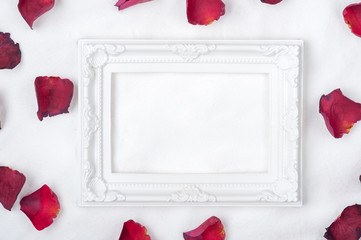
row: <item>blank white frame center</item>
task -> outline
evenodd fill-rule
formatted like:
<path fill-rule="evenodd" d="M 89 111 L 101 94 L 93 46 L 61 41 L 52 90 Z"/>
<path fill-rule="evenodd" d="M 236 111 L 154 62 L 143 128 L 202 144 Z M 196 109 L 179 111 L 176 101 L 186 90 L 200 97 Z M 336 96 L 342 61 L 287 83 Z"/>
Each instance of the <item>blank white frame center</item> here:
<path fill-rule="evenodd" d="M 269 80 L 267 74 L 187 73 L 117 73 L 112 75 L 111 84 L 112 107 L 111 111 L 112 147 L 112 172 L 121 173 L 208 173 L 267 172 L 268 168 L 270 152 L 270 108 Z"/>

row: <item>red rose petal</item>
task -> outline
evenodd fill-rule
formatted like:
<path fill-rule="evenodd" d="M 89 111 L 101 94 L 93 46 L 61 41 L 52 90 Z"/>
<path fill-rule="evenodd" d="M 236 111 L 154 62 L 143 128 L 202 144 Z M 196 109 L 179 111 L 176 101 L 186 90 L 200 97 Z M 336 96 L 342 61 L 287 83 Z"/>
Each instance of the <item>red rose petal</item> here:
<path fill-rule="evenodd" d="M 25 197 L 20 201 L 21 209 L 27 216 L 31 221 L 35 228 L 40 231 L 49 226 L 53 223 L 53 219 L 56 218 L 60 210 L 60 205 L 57 196 L 47 185 L 43 185 L 40 189 L 29 195 Z"/>
<path fill-rule="evenodd" d="M 274 5 L 275 4 L 277 4 L 283 1 L 281 0 L 261 0 L 261 2 Z"/>
<path fill-rule="evenodd" d="M 323 95 L 320 100 L 319 111 L 324 118 L 327 127 L 330 133 L 336 138 L 341 138 L 345 134 L 349 133 L 354 124 L 355 123 L 361 120 L 361 104 L 355 102 L 349 99 L 343 95 L 340 89 L 337 89 L 332 92 L 326 96 Z"/>
<path fill-rule="evenodd" d="M 197 25 L 208 25 L 212 23 L 213 21 L 217 20 L 222 16 L 225 14 L 225 4 L 220 0 L 187 0 L 187 15 L 188 21 L 190 24 Z"/>
<path fill-rule="evenodd" d="M 31 28 L 32 30 L 33 28 L 33 24 L 35 20 L 45 13 L 53 8 L 55 3 L 55 0 L 19 0 L 18 7 L 19 10 L 22 16 L 26 21 Z"/>
<path fill-rule="evenodd" d="M 14 42 L 10 37 L 10 33 L 6 33 L 0 32 L 0 69 L 12 69 L 16 67 L 20 62 L 21 60 L 21 53 L 18 42 L 16 45 Z"/>
<path fill-rule="evenodd" d="M 151 240 L 150 236 L 147 233 L 147 229 L 143 226 L 141 224 L 137 223 L 132 220 L 128 220 L 130 221 L 125 222 L 123 226 L 123 227 L 119 240 Z"/>
<path fill-rule="evenodd" d="M 40 121 L 42 121 L 43 117 L 52 116 L 64 113 L 68 113 L 68 109 L 70 105 L 72 99 L 74 86 L 72 82 L 68 79 L 62 79 L 58 77 L 37 77 L 35 81 L 35 87 L 38 105 L 39 108 L 37 114 Z"/>
<path fill-rule="evenodd" d="M 183 236 L 185 240 L 224 240 L 226 235 L 225 232 L 224 227 L 221 221 L 221 220 L 216 217 L 213 216 L 200 225 L 199 227 L 191 231 L 183 233 Z"/>
<path fill-rule="evenodd" d="M 0 117 L 2 117 L 1 104 L 0 106 Z M 0 131 L 2 129 L 1 126 L 1 118 L 0 121 Z"/>
<path fill-rule="evenodd" d="M 357 205 L 350 206 L 344 209 L 340 216 L 327 228 L 324 237 L 329 240 L 359 240 L 361 237 L 361 205 L 355 204 Z"/>
<path fill-rule="evenodd" d="M 153 0 L 119 0 L 116 4 L 115 6 L 117 6 L 119 10 L 122 10 L 135 5 L 138 4 L 148 2 Z"/>
<path fill-rule="evenodd" d="M 361 3 L 357 3 L 359 4 L 352 4 L 346 7 L 343 12 L 344 19 L 346 24 L 348 25 L 352 32 L 353 33 L 358 36 L 361 37 Z"/>
<path fill-rule="evenodd" d="M 6 209 L 10 211 L 14 204 L 26 180 L 25 176 L 21 173 L 15 170 L 13 170 L 8 167 L 0 167 L 0 201 L 5 209 Z"/>

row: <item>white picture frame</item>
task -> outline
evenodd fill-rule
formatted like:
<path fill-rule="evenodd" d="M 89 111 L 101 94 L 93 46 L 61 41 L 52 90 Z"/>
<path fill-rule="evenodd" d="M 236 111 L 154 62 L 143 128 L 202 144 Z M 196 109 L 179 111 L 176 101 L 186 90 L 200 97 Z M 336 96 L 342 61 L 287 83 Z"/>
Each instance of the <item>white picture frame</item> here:
<path fill-rule="evenodd" d="M 113 40 L 79 40 L 79 82 L 81 179 L 80 206 L 302 206 L 301 164 L 302 154 L 302 78 L 303 44 L 302 40 L 268 41 L 179 41 Z M 163 136 L 171 136 L 166 141 L 156 134 L 162 126 L 156 118 L 160 115 L 167 119 L 173 119 L 178 112 L 170 113 L 165 105 L 160 106 L 156 104 L 172 101 L 172 96 L 179 97 L 185 105 L 177 105 L 176 110 L 183 111 L 196 107 L 187 119 L 196 122 L 193 112 L 199 113 L 202 105 L 186 103 L 188 98 L 203 99 L 197 94 L 204 84 L 210 90 L 202 92 L 207 99 L 207 103 L 219 98 L 222 105 L 219 109 L 213 107 L 219 103 L 215 100 L 208 109 L 207 114 L 220 114 L 211 117 L 220 121 L 220 126 L 229 126 L 235 129 L 213 132 L 216 120 L 204 125 L 197 123 L 201 128 L 210 126 L 211 135 L 206 137 L 204 149 L 214 149 L 215 153 L 206 151 L 197 155 L 199 148 L 192 149 L 201 140 L 192 140 L 200 136 L 197 132 L 187 130 L 187 125 L 182 127 L 180 135 L 173 136 L 172 121 Z M 234 106 L 246 109 L 241 115 L 247 117 L 225 117 L 230 112 L 218 110 Z M 234 155 L 219 162 L 217 160 L 232 141 L 240 147 L 233 148 Z M 152 129 L 143 136 L 144 131 L 128 131 L 128 126 L 132 129 L 145 128 L 136 117 L 148 118 L 146 129 Z M 153 148 L 144 146 L 152 136 L 162 153 L 152 151 Z M 181 149 L 176 148 L 179 136 L 186 136 Z M 143 106 L 145 102 L 159 110 L 159 114 Z M 165 142 L 175 145 L 174 152 L 166 149 Z M 144 80 L 152 83 L 150 88 L 144 88 Z M 216 147 L 225 141 L 224 151 Z M 209 118 L 203 113 L 201 123 Z M 162 102 L 158 98 L 168 98 Z M 140 143 L 135 148 L 133 143 Z M 206 95 L 210 92 L 216 95 Z"/>

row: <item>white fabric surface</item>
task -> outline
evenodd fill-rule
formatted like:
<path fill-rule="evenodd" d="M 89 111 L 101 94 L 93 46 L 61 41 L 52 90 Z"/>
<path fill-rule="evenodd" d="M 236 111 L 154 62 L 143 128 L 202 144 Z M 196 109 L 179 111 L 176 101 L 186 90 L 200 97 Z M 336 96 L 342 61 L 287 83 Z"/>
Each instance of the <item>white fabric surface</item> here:
<path fill-rule="evenodd" d="M 340 87 L 346 95 L 361 103 L 361 39 L 351 34 L 343 20 L 342 14 L 343 8 L 354 1 L 347 0 L 287 0 L 276 6 L 263 5 L 259 0 L 226 0 L 226 15 L 218 22 L 206 27 L 189 25 L 186 19 L 186 0 L 156 0 L 118 12 L 114 5 L 116 0 L 57 0 L 54 9 L 38 19 L 32 32 L 17 11 L 17 0 L 1 0 L 0 5 L 0 31 L 10 32 L 13 39 L 20 43 L 23 56 L 21 65 L 11 71 L 0 71 L 0 98 L 3 128 L 0 132 L 0 165 L 8 165 L 24 173 L 27 181 L 12 211 L 8 212 L 0 206 L 0 239 L 13 240 L 21 239 L 34 240 L 42 239 L 65 240 L 93 239 L 98 240 L 118 239 L 124 220 L 133 219 L 146 225 L 152 238 L 158 240 L 182 240 L 182 233 L 195 227 L 213 214 L 223 219 L 228 240 L 322 240 L 325 230 L 347 205 L 361 202 L 361 188 L 359 179 L 361 161 L 361 126 L 356 124 L 350 135 L 340 140 L 334 140 L 327 131 L 322 118 L 318 111 L 318 102 L 321 95 Z M 51 75 L 69 78 L 77 85 L 77 41 L 81 38 L 158 39 L 303 39 L 305 43 L 304 100 L 304 159 L 303 164 L 304 204 L 303 208 L 170 208 L 79 208 L 76 203 L 78 198 L 80 179 L 80 165 L 77 153 L 78 144 L 78 105 L 76 92 L 70 108 L 70 114 L 45 119 L 41 123 L 36 116 L 37 107 L 33 83 L 36 76 Z M 20 211 L 19 200 L 46 183 L 58 194 L 62 209 L 54 224 L 43 232 L 37 232 L 25 215 Z"/>

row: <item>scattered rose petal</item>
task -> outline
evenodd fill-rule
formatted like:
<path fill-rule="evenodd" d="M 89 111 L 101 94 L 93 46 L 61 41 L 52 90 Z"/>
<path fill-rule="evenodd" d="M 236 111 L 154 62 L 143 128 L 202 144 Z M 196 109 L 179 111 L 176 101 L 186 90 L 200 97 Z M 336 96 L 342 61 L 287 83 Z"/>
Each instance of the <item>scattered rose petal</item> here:
<path fill-rule="evenodd" d="M 207 25 L 211 24 L 211 23 L 216 20 L 220 20 L 218 19 L 225 14 L 225 4 L 220 0 L 187 0 L 187 15 L 188 21 L 190 24 L 197 25 Z"/>
<path fill-rule="evenodd" d="M 18 42 L 16 45 L 14 42 L 10 37 L 10 33 L 6 33 L 0 32 L 0 69 L 12 69 L 16 67 L 20 62 L 21 60 L 21 53 Z"/>
<path fill-rule="evenodd" d="M 281 0 L 261 0 L 261 2 L 274 5 L 275 4 L 277 4 L 283 1 Z"/>
<path fill-rule="evenodd" d="M 137 223 L 132 220 L 128 220 L 130 221 L 125 222 L 123 226 L 123 227 L 119 240 L 151 240 L 150 236 L 147 233 L 147 229 L 143 226 L 141 224 Z"/>
<path fill-rule="evenodd" d="M 327 127 L 330 133 L 336 138 L 341 138 L 345 134 L 349 133 L 354 124 L 360 120 L 361 120 L 361 104 L 355 102 L 349 99 L 343 95 L 340 89 L 337 89 L 327 95 L 328 96 L 323 95 L 320 100 L 319 111 L 324 118 Z"/>
<path fill-rule="evenodd" d="M 60 205 L 58 199 L 56 195 L 47 185 L 43 185 L 40 189 L 29 195 L 25 197 L 20 201 L 21 209 L 27 216 L 31 221 L 35 228 L 40 231 L 49 226 L 53 223 L 53 219 L 56 218 L 60 210 Z"/>
<path fill-rule="evenodd" d="M 346 7 L 343 12 L 344 19 L 346 24 L 348 25 L 352 32 L 353 33 L 358 36 L 361 37 L 361 3 L 357 3 L 359 4 L 352 4 Z"/>
<path fill-rule="evenodd" d="M 40 121 L 42 121 L 43 117 L 52 116 L 58 115 L 64 113 L 68 113 L 68 109 L 70 105 L 72 99 L 74 86 L 72 82 L 68 79 L 62 79 L 58 77 L 37 77 L 35 81 L 35 87 L 38 105 L 39 108 L 37 114 Z"/>
<path fill-rule="evenodd" d="M 25 176 L 21 173 L 15 170 L 10 169 L 12 168 L 2 166 L 1 168 L 0 166 L 0 201 L 5 209 L 9 210 L 10 211 L 14 204 L 26 180 Z"/>
<path fill-rule="evenodd" d="M 216 217 L 212 216 L 214 217 L 211 217 L 203 223 L 197 228 L 191 231 L 183 233 L 183 236 L 185 240 L 224 240 L 226 235 L 225 232 L 224 227 L 220 219 Z"/>
<path fill-rule="evenodd" d="M 1 124 L 1 118 L 0 121 L 0 131 L 2 129 Z M 0 118 L 2 114 L 1 113 L 1 106 L 0 109 Z"/>
<path fill-rule="evenodd" d="M 19 0 L 18 7 L 19 10 L 22 16 L 31 28 L 32 30 L 33 28 L 33 24 L 36 19 L 53 8 L 55 3 L 55 0 Z"/>
<path fill-rule="evenodd" d="M 148 2 L 153 0 L 119 0 L 116 4 L 115 6 L 117 6 L 119 10 L 122 10 L 138 4 Z"/>
<path fill-rule="evenodd" d="M 357 205 L 350 206 L 344 209 L 340 216 L 327 228 L 324 237 L 329 240 L 359 240 L 361 237 L 361 205 L 355 204 Z"/>

